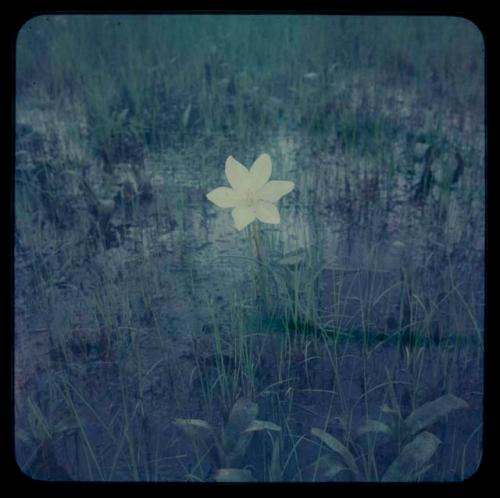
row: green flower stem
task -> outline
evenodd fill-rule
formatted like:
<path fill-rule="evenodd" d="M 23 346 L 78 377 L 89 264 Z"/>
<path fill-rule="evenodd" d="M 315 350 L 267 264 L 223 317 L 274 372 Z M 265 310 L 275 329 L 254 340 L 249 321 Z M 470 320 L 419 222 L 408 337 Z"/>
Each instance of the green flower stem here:
<path fill-rule="evenodd" d="M 254 221 L 252 224 L 252 233 L 255 245 L 256 250 L 256 254 L 259 264 L 262 262 L 262 256 L 260 248 L 260 241 L 259 230 L 257 226 L 258 221 Z"/>
<path fill-rule="evenodd" d="M 258 226 L 258 222 L 257 220 L 252 223 L 252 236 L 254 241 L 257 260 L 258 264 L 256 281 L 257 285 L 257 300 L 263 308 L 267 310 L 268 299 L 267 288 L 267 281 L 265 272 L 263 264 L 262 249 L 261 251 L 260 231 Z"/>

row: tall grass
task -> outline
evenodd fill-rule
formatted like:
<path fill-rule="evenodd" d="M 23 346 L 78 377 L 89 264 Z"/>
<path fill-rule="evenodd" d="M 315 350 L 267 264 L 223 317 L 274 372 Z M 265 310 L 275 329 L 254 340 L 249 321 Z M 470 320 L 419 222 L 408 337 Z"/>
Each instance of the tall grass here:
<path fill-rule="evenodd" d="M 197 135 L 219 139 L 228 138 L 235 144 L 264 141 L 284 123 L 304 129 L 317 138 L 336 131 L 343 142 L 353 144 L 358 152 L 368 146 L 375 150 L 388 131 L 384 114 L 377 111 L 377 103 L 366 102 L 362 112 L 356 112 L 339 98 L 348 83 L 356 93 L 363 86 L 366 99 L 392 99 L 395 92 L 405 92 L 408 81 L 423 107 L 436 104 L 436 93 L 446 92 L 446 99 L 469 108 L 482 105 L 481 39 L 474 27 L 461 18 L 321 16 L 68 16 L 38 17 L 28 22 L 19 33 L 17 59 L 19 96 L 35 92 L 47 92 L 52 103 L 64 98 L 83 98 L 96 147 L 103 153 L 120 155 L 119 145 L 126 146 L 127 141 L 157 148 L 165 148 Z M 443 114 L 439 111 L 435 125 L 439 128 Z M 387 85 L 393 92 L 381 92 Z"/>

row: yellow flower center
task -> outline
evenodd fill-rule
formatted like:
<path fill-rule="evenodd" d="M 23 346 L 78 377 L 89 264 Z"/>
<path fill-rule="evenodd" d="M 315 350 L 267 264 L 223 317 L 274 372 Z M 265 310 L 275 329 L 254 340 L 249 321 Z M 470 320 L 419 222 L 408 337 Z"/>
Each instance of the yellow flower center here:
<path fill-rule="evenodd" d="M 256 192 L 252 190 L 247 190 L 244 196 L 244 205 L 247 207 L 252 207 L 256 204 L 257 200 Z"/>

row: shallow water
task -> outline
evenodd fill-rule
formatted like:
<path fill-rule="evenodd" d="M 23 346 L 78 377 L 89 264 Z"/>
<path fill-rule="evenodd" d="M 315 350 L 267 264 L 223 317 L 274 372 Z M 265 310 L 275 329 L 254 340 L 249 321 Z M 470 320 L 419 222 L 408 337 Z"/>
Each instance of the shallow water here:
<path fill-rule="evenodd" d="M 140 377 L 127 382 L 132 392 L 138 391 L 147 410 L 148 427 L 154 432 L 165 418 L 180 416 L 204 416 L 204 407 L 195 401 L 203 399 L 196 380 L 191 338 L 209 339 L 201 350 L 210 361 L 214 322 L 231 337 L 234 312 L 252 316 L 252 301 L 247 286 L 255 278 L 257 267 L 253 243 L 247 232 L 237 233 L 231 225 L 230 210 L 217 209 L 207 201 L 201 184 L 216 186 L 225 184 L 221 167 L 209 182 L 194 171 L 182 172 L 182 156 L 174 163 L 161 156 L 150 159 L 145 166 L 165 179 L 172 178 L 172 197 L 156 190 L 151 204 L 135 213 L 119 241 L 108 248 L 100 248 L 80 270 L 69 267 L 66 283 L 49 289 L 53 304 L 65 300 L 66 310 L 46 309 L 40 312 L 31 307 L 27 279 L 31 273 L 21 270 L 23 258 L 18 255 L 16 325 L 19 358 L 33 357 L 30 367 L 19 359 L 16 377 L 26 381 L 19 387 L 17 405 L 21 407 L 29 393 L 45 392 L 62 370 L 93 404 L 112 404 L 100 414 L 113 413 L 114 396 L 106 394 L 127 371 Z M 343 193 L 329 188 L 329 175 L 320 168 L 305 171 L 294 159 L 292 139 L 281 153 L 289 159 L 275 168 L 274 179 L 296 179 L 296 190 L 279 204 L 282 222 L 278 227 L 260 226 L 267 259 L 278 283 L 272 289 L 274 312 L 278 318 L 286 305 L 287 276 L 296 275 L 301 304 L 302 321 L 311 319 L 307 307 L 311 302 L 310 285 L 314 285 L 315 326 L 345 332 L 361 330 L 384 341 L 403 327 L 418 328 L 431 318 L 438 335 L 446 337 L 455 334 L 477 339 L 474 320 L 482 333 L 481 305 L 483 299 L 481 232 L 471 226 L 457 193 L 451 192 L 449 211 L 440 226 L 433 217 L 432 200 L 420 207 L 411 203 L 412 185 L 403 182 L 391 192 L 378 192 L 379 198 L 365 210 L 360 202 L 357 213 L 346 212 L 337 202 Z M 306 424 L 321 427 L 327 410 L 340 411 L 335 395 L 329 403 L 318 391 L 331 389 L 332 371 L 325 359 L 308 362 L 307 382 L 302 384 L 303 371 L 290 372 L 289 390 L 281 386 L 278 394 L 263 395 L 261 405 L 269 411 L 269 400 L 293 392 L 297 408 L 294 432 L 307 431 Z M 374 348 L 367 367 L 371 379 L 368 386 L 355 366 L 361 357 L 356 347 L 345 358 L 353 357 L 351 368 L 341 363 L 342 385 L 348 386 L 348 404 L 357 403 L 364 391 L 385 381 L 385 371 L 375 374 L 375 367 L 400 354 L 388 342 Z M 101 305 L 116 309 L 121 316 L 99 319 L 115 338 L 116 332 L 130 330 L 135 353 L 95 342 L 96 328 L 89 314 L 96 296 Z M 449 274 L 441 269 L 456 271 L 453 282 L 467 296 L 474 295 L 474 319 L 457 327 L 453 314 L 457 296 L 434 301 L 437 295 L 450 290 Z M 459 384 L 452 388 L 471 404 L 474 415 L 459 430 L 468 435 L 481 421 L 481 375 L 478 369 L 470 387 Z M 53 451 L 71 462 L 66 468 L 72 476 L 80 465 L 79 446 L 65 438 L 64 449 L 57 442 Z M 58 337 L 70 325 L 75 344 L 71 364 L 58 354 Z M 429 401 L 442 390 L 442 385 L 434 386 L 431 379 L 421 378 L 420 401 Z M 261 361 L 260 390 L 278 381 L 264 357 Z M 84 416 L 89 438 L 98 446 L 102 432 L 91 413 Z M 408 278 L 413 279 L 421 308 L 401 297 Z M 182 480 L 182 469 L 172 464 L 161 471 L 167 480 Z M 113 479 L 128 479 L 126 458 L 112 473 Z M 164 458 L 172 458 L 186 449 L 176 438 Z M 353 427 L 363 419 L 363 409 L 351 413 Z M 19 447 L 19 460 L 29 459 L 29 445 Z M 452 429 L 442 434 L 446 445 L 457 435 Z M 367 403 L 374 408 L 383 402 L 382 394 Z M 464 235 L 475 232 L 474 244 L 468 244 Z M 317 193 L 314 188 L 318 175 L 324 182 Z M 123 224 L 122 214 L 116 213 L 115 225 Z M 432 372 L 433 356 L 429 349 L 428 366 Z M 454 479 L 442 468 L 442 479 Z M 429 319 L 430 306 L 439 308 Z M 230 360 L 234 354 L 229 347 L 225 353 Z M 161 218 L 166 215 L 175 220 L 173 224 Z M 80 337 L 86 329 L 90 337 Z M 267 333 L 275 334 L 271 325 Z"/>

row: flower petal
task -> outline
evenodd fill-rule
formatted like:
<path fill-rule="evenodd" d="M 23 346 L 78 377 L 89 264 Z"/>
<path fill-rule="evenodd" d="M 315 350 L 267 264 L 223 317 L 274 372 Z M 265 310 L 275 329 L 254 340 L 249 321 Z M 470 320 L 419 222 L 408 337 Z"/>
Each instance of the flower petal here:
<path fill-rule="evenodd" d="M 213 190 L 207 194 L 207 198 L 212 202 L 219 207 L 224 208 L 228 208 L 237 206 L 240 199 L 236 191 L 230 188 L 226 187 L 220 187 Z"/>
<path fill-rule="evenodd" d="M 292 191 L 295 185 L 294 182 L 288 181 L 270 181 L 263 186 L 257 193 L 258 198 L 263 201 L 272 202 L 276 202 L 282 197 Z"/>
<path fill-rule="evenodd" d="M 231 156 L 229 156 L 226 161 L 225 166 L 225 171 L 228 181 L 233 188 L 238 191 L 246 191 L 251 184 L 251 177 L 249 172 L 247 168 Z"/>
<path fill-rule="evenodd" d="M 250 169 L 250 175 L 252 179 L 252 185 L 254 190 L 257 191 L 268 182 L 272 172 L 272 167 L 271 158 L 268 153 L 264 153 L 259 156 L 255 161 Z"/>
<path fill-rule="evenodd" d="M 235 224 L 235 228 L 238 230 L 242 230 L 244 228 L 250 223 L 254 221 L 256 217 L 255 210 L 251 208 L 247 207 L 240 206 L 234 208 L 232 212 L 232 216 Z"/>
<path fill-rule="evenodd" d="M 256 206 L 256 215 L 259 220 L 266 223 L 275 224 L 280 224 L 280 215 L 278 210 L 276 206 L 270 202 L 266 202 L 260 201 Z"/>

